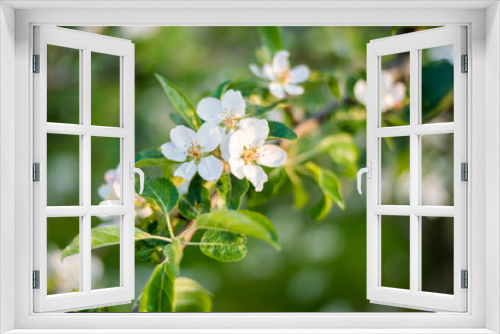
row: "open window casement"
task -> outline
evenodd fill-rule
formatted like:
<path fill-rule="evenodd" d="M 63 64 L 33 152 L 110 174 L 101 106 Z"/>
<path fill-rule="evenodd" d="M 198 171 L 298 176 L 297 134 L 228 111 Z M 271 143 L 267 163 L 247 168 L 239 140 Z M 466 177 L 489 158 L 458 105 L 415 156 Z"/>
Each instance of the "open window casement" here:
<path fill-rule="evenodd" d="M 34 312 L 42 312 L 77 310 L 132 302 L 134 298 L 134 171 L 134 45 L 130 41 L 62 28 L 43 26 L 34 27 L 33 83 L 34 99 L 34 203 L 34 265 L 33 278 Z M 101 289 L 93 287 L 92 278 L 93 273 L 91 241 L 93 237 L 91 233 L 94 217 L 113 217 L 117 233 L 113 236 L 118 244 L 120 265 L 119 282 L 113 287 Z M 91 78 L 92 58 L 101 55 L 115 58 L 118 67 L 116 119 L 115 126 L 97 126 L 91 116 L 91 101 L 92 81 L 100 78 Z M 55 259 L 48 260 L 48 234 L 54 232 L 54 228 L 63 229 L 67 226 L 55 225 L 53 221 L 65 217 L 68 227 L 76 228 L 75 239 L 71 249 L 72 254 L 64 259 L 76 263 L 77 281 L 70 291 L 48 292 L 48 268 L 61 260 L 62 253 Z M 119 172 L 113 185 L 115 197 L 105 203 L 111 205 L 99 205 L 91 196 L 95 190 L 90 181 L 94 178 L 91 157 L 100 146 L 91 143 L 101 143 L 110 138 L 119 144 L 115 146 L 119 160 Z M 67 106 L 67 113 L 75 112 L 76 118 L 73 123 L 53 122 L 48 119 L 47 101 L 52 93 L 48 88 L 49 80 L 76 80 L 76 95 L 78 102 L 72 111 L 72 106 Z M 74 152 L 70 152 L 77 162 L 61 158 L 56 161 L 58 171 L 64 171 L 75 176 L 71 181 L 61 175 L 53 175 L 47 156 L 48 149 L 57 149 L 57 142 L 74 141 Z M 71 183 L 78 187 L 75 205 L 59 205 L 48 191 L 48 186 L 61 183 Z M 73 52 L 76 58 L 73 79 L 54 72 L 48 73 L 48 68 L 57 69 L 57 64 L 51 56 L 56 52 Z M 75 221 L 75 226 L 70 226 L 69 220 Z"/>
<path fill-rule="evenodd" d="M 367 172 L 367 298 L 373 303 L 424 310 L 465 312 L 467 308 L 467 240 L 466 236 L 467 212 L 467 141 L 466 137 L 467 83 L 467 65 L 466 28 L 457 26 L 440 28 L 370 41 L 367 47 L 367 167 L 361 170 L 358 177 L 363 173 Z M 425 289 L 422 272 L 426 260 L 422 255 L 427 252 L 429 233 L 423 234 L 423 226 L 433 231 L 432 224 L 441 224 L 444 218 L 454 226 L 449 230 L 452 254 L 449 258 L 450 279 L 453 289 L 444 294 Z M 387 250 L 384 241 L 387 221 L 396 222 L 396 227 L 408 231 L 408 267 L 401 267 L 391 273 L 409 270 L 408 286 L 389 286 L 390 278 L 391 272 L 384 272 L 383 257 Z M 422 85 L 429 70 L 440 71 L 440 66 L 423 67 L 429 54 L 442 59 L 437 65 L 448 62 L 449 71 L 442 70 L 442 76 L 448 76 L 452 87 L 447 117 L 436 117 L 429 122 L 428 100 L 439 88 L 441 83 Z M 409 99 L 409 107 L 398 115 L 387 110 L 401 92 L 402 88 L 397 86 L 398 76 L 407 78 L 405 99 Z M 437 160 L 429 162 L 429 142 L 447 149 L 451 157 L 449 165 L 445 171 Z M 447 176 L 450 180 L 449 194 L 450 200 L 444 204 L 437 199 L 440 185 Z M 430 166 L 435 175 L 431 183 L 422 181 Z M 440 104 L 435 112 L 440 113 L 444 107 Z M 410 167 L 400 169 L 405 160 Z M 398 71 L 386 63 L 396 64 Z M 426 276 L 440 274 L 427 271 Z M 393 148 L 402 146 L 407 148 L 399 150 Z M 432 238 L 434 243 L 440 238 Z M 437 257 L 442 254 L 430 254 Z M 423 162 L 427 158 L 425 168 Z"/>

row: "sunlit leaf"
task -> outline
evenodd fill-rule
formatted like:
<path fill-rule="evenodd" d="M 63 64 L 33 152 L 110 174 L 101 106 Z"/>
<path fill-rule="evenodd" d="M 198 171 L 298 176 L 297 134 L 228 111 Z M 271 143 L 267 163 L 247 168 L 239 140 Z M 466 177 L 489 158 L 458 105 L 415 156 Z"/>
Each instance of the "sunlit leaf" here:
<path fill-rule="evenodd" d="M 279 249 L 279 237 L 277 232 L 273 225 L 268 218 L 259 213 L 243 210 L 237 211 L 216 211 L 204 214 L 198 217 L 195 226 L 201 229 L 208 229 L 243 234 L 250 237 L 261 239 L 269 243 L 277 249 Z"/>
<path fill-rule="evenodd" d="M 333 203 L 336 203 L 343 210 L 345 206 L 342 196 L 340 192 L 340 185 L 338 180 L 336 176 L 331 171 L 321 168 L 312 162 L 308 162 L 304 166 L 312 172 L 314 178 L 323 192 L 324 195 L 320 202 L 314 206 L 311 213 L 310 211 L 311 216 L 316 217 L 315 219 L 319 220 L 324 218 L 330 209 Z"/>
<path fill-rule="evenodd" d="M 182 196 L 179 202 L 179 210 L 184 217 L 188 219 L 195 219 L 199 215 L 210 211 L 211 204 L 209 192 L 207 188 L 203 186 L 204 180 L 197 174 L 191 181 L 189 185 L 188 192 L 186 195 Z"/>
<path fill-rule="evenodd" d="M 312 208 L 308 210 L 307 214 L 313 219 L 318 221 L 323 219 L 327 216 L 331 209 L 333 202 L 333 200 L 328 196 L 322 196 L 322 197 L 319 202 L 315 204 Z"/>
<path fill-rule="evenodd" d="M 157 205 L 161 209 L 163 213 L 167 214 L 171 212 L 176 205 L 179 199 L 179 195 L 177 189 L 173 183 L 166 178 L 160 177 L 158 178 L 146 178 L 144 186 L 144 190 L 141 196 Z"/>
<path fill-rule="evenodd" d="M 120 226 L 116 225 L 110 225 L 97 227 L 91 229 L 91 248 L 92 250 L 104 247 L 120 244 Z M 74 255 L 79 253 L 79 235 L 77 235 L 63 251 L 61 257 L 61 262 L 65 258 L 69 256 Z M 150 234 L 143 231 L 135 227 L 135 240 L 142 240 L 149 239 L 152 237 Z"/>
<path fill-rule="evenodd" d="M 297 139 L 297 135 L 294 131 L 284 124 L 279 122 L 273 121 L 268 121 L 269 129 L 269 137 L 287 139 L 292 140 Z"/>
<path fill-rule="evenodd" d="M 232 81 L 228 80 L 219 85 L 213 92 L 211 95 L 213 97 L 219 99 L 221 99 L 231 82 Z"/>
<path fill-rule="evenodd" d="M 207 230 L 202 237 L 201 242 L 207 245 L 200 245 L 200 250 L 207 256 L 221 262 L 237 262 L 244 258 L 247 252 L 246 242 L 246 238 L 244 235 L 221 231 Z"/>
<path fill-rule="evenodd" d="M 183 93 L 169 81 L 160 75 L 156 73 L 156 78 L 160 83 L 164 91 L 174 107 L 177 111 L 182 117 L 193 129 L 197 130 L 201 125 L 201 121 L 197 115 L 195 109 L 184 93 Z"/>
<path fill-rule="evenodd" d="M 272 55 L 276 52 L 282 50 L 282 42 L 280 28 L 276 26 L 261 26 L 258 28 L 262 44 L 268 48 Z"/>
<path fill-rule="evenodd" d="M 174 293 L 175 297 L 174 302 L 174 308 L 175 312 L 210 312 L 212 309 L 212 295 L 199 283 L 187 277 L 177 277 L 174 284 Z"/>
<path fill-rule="evenodd" d="M 292 183 L 292 190 L 294 198 L 294 207 L 297 209 L 301 209 L 306 206 L 309 200 L 309 196 L 306 190 L 305 190 L 301 180 L 297 174 L 292 170 L 286 170 L 286 171 L 289 176 L 289 178 Z"/>
<path fill-rule="evenodd" d="M 217 182 L 215 186 L 217 192 L 219 197 L 225 207 L 229 210 L 236 210 L 239 208 L 243 195 L 248 191 L 249 187 L 249 182 L 244 178 L 240 180 L 231 174 L 223 174 Z"/>
<path fill-rule="evenodd" d="M 159 148 L 153 148 L 151 149 L 145 150 L 138 153 L 135 157 L 135 167 L 142 168 L 142 167 L 161 166 L 168 165 L 172 163 L 164 156 Z"/>
<path fill-rule="evenodd" d="M 336 163 L 349 166 L 354 164 L 357 162 L 359 154 L 357 146 L 351 134 L 345 133 L 341 133 L 328 136 L 322 139 L 318 145 L 318 149 L 328 154 L 332 159 Z"/>
<path fill-rule="evenodd" d="M 174 312 L 174 288 L 175 276 L 173 267 L 167 260 L 162 263 L 157 265 L 149 281 L 145 287 L 142 294 L 139 306 L 139 312 Z"/>

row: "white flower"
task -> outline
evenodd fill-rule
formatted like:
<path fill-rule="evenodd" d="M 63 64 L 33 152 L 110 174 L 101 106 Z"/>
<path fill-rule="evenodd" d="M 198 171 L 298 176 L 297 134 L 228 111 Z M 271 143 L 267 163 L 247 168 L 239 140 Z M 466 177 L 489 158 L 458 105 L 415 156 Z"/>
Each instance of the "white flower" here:
<path fill-rule="evenodd" d="M 221 139 L 221 135 L 219 127 L 213 124 L 207 122 L 200 127 L 197 133 L 191 129 L 181 125 L 176 127 L 171 131 L 170 136 L 172 141 L 161 146 L 162 153 L 170 160 L 184 163 L 174 172 L 174 176 L 182 177 L 189 182 L 197 171 L 204 180 L 211 181 L 219 179 L 223 170 L 223 165 L 222 161 L 215 157 L 207 154 L 214 151 L 220 143 Z M 189 157 L 191 158 L 189 162 L 184 162 Z"/>
<path fill-rule="evenodd" d="M 269 179 L 260 165 L 271 167 L 277 167 L 284 164 L 286 160 L 286 152 L 278 146 L 264 143 L 268 136 L 269 132 L 268 124 L 266 120 L 248 119 L 242 125 L 239 130 L 235 131 L 230 140 L 229 145 L 229 149 L 230 157 L 229 162 L 232 174 L 241 180 L 245 176 L 254 186 L 256 191 L 261 191 L 263 188 L 263 184 Z"/>
<path fill-rule="evenodd" d="M 384 112 L 388 110 L 396 107 L 400 105 L 404 99 L 406 91 L 406 87 L 404 83 L 400 82 L 394 82 L 394 77 L 390 72 L 386 71 L 381 71 L 381 85 L 380 89 L 381 93 L 381 112 Z M 367 85 L 365 80 L 358 80 L 354 87 L 354 93 L 357 100 L 361 103 L 365 105 L 367 104 Z"/>
<path fill-rule="evenodd" d="M 302 86 L 296 85 L 307 80 L 310 75 L 310 69 L 305 65 L 299 65 L 293 68 L 290 67 L 289 59 L 290 55 L 288 51 L 277 51 L 273 59 L 273 64 L 264 64 L 261 70 L 257 65 L 253 64 L 250 65 L 250 69 L 254 75 L 263 79 L 270 80 L 269 89 L 272 95 L 280 99 L 284 98 L 286 94 L 293 95 L 298 95 L 303 94 L 304 90 Z"/>
<path fill-rule="evenodd" d="M 104 177 L 106 184 L 101 185 L 98 190 L 98 194 L 103 200 L 99 205 L 120 205 L 120 165 L 115 169 L 111 169 L 106 172 Z"/>
<path fill-rule="evenodd" d="M 230 137 L 238 125 L 238 121 L 244 116 L 246 105 L 241 92 L 237 91 L 229 90 L 224 95 L 221 100 L 210 97 L 202 99 L 197 106 L 197 113 L 199 117 L 207 123 L 211 123 L 216 125 L 220 125 L 221 137 L 221 150 L 222 158 L 227 161 L 229 159 L 228 144 Z"/>

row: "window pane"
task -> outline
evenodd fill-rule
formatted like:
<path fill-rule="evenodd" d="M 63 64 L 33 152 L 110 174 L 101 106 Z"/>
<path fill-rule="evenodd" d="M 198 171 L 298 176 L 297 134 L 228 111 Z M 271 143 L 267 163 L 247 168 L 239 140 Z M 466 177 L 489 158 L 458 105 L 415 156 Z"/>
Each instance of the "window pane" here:
<path fill-rule="evenodd" d="M 408 216 L 382 216 L 381 240 L 382 256 L 381 262 L 382 278 L 382 286 L 405 289 L 410 289 L 410 220 Z"/>
<path fill-rule="evenodd" d="M 438 135 L 429 135 L 421 136 L 422 154 L 422 205 L 435 205 L 454 206 L 454 201 L 453 194 L 454 186 L 453 182 L 454 178 L 454 134 L 440 134 Z"/>
<path fill-rule="evenodd" d="M 92 137 L 91 140 L 91 162 L 92 160 L 91 175 L 92 205 L 121 205 L 120 194 L 121 175 L 120 170 L 120 138 Z"/>
<path fill-rule="evenodd" d="M 444 46 L 426 49 L 421 49 L 421 62 L 422 66 L 421 71 L 422 99 L 421 103 L 422 113 L 422 123 L 453 122 L 453 113 L 454 95 L 453 91 L 454 83 L 454 72 L 453 45 Z"/>
<path fill-rule="evenodd" d="M 80 64 L 79 65 L 80 50 L 51 45 L 47 45 L 47 122 L 53 122 L 79 124 L 80 122 L 79 97 L 80 93 L 79 88 Z"/>
<path fill-rule="evenodd" d="M 121 216 L 94 216 L 90 218 L 93 231 L 93 237 L 101 237 L 106 238 L 114 243 L 113 245 L 92 250 L 91 264 L 92 276 L 92 280 L 91 289 L 100 289 L 120 286 L 120 260 L 121 234 L 120 230 L 121 222 Z"/>
<path fill-rule="evenodd" d="M 79 151 L 80 141 L 79 136 L 71 135 L 47 134 L 47 206 L 67 206 L 71 205 L 76 206 L 80 205 L 79 191 L 80 179 Z"/>
<path fill-rule="evenodd" d="M 91 97 L 91 125 L 120 127 L 120 57 L 116 56 L 92 52 L 91 55 L 91 76 L 92 80 Z"/>
<path fill-rule="evenodd" d="M 381 121 L 381 126 L 393 126 L 408 125 L 410 121 L 409 90 L 410 78 L 410 52 L 404 52 L 404 53 L 382 56 L 381 61 L 380 86 L 380 99 Z"/>
<path fill-rule="evenodd" d="M 422 217 L 422 234 L 421 238 L 422 242 L 422 291 L 450 294 L 454 293 L 453 284 L 454 254 L 453 248 L 454 226 L 453 218 L 447 217 Z"/>
<path fill-rule="evenodd" d="M 389 138 L 381 138 L 381 184 L 382 194 L 381 205 L 409 205 L 409 162 L 410 142 L 409 137 L 393 137 Z"/>
<path fill-rule="evenodd" d="M 71 242 L 75 237 L 79 236 L 80 217 L 58 217 L 56 218 L 47 218 L 47 295 L 63 293 L 74 292 L 80 291 L 79 283 L 80 263 L 80 254 L 75 254 L 62 259 L 63 251 Z"/>

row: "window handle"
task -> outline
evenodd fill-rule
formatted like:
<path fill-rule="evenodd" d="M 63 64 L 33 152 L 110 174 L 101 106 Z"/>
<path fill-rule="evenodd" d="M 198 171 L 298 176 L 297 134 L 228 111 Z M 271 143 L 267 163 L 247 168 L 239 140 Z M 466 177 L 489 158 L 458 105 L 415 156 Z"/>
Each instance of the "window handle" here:
<path fill-rule="evenodd" d="M 371 178 L 372 175 L 371 170 L 371 162 L 367 162 L 368 167 L 362 168 L 357 172 L 357 187 L 359 194 L 362 194 L 361 186 L 362 180 L 362 175 L 365 173 L 367 173 L 367 178 Z"/>
<path fill-rule="evenodd" d="M 139 176 L 140 185 L 140 189 L 139 194 L 142 194 L 144 187 L 144 177 L 145 177 L 144 173 L 140 168 L 136 168 L 134 165 L 134 162 L 130 162 L 130 178 L 134 179 L 134 173 L 137 173 Z"/>

